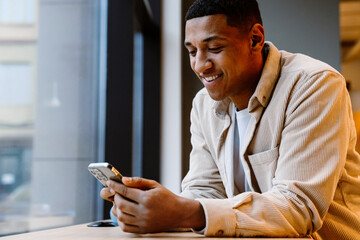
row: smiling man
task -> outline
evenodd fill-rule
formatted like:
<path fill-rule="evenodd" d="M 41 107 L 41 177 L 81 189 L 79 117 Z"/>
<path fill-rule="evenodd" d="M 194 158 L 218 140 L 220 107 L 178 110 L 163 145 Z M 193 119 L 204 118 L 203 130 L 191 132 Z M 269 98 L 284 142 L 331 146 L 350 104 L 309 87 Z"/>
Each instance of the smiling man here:
<path fill-rule="evenodd" d="M 123 231 L 140 233 L 157 232 L 177 228 L 191 228 L 207 236 L 246 236 L 297 237 L 310 235 L 315 239 L 360 239 L 360 156 L 355 150 L 356 136 L 349 97 L 343 77 L 329 65 L 301 54 L 294 54 L 278 50 L 271 42 L 266 42 L 257 2 L 253 0 L 198 0 L 189 9 L 186 17 L 185 46 L 189 51 L 191 67 L 205 87 L 194 98 L 191 116 L 192 150 L 190 158 L 190 169 L 183 182 L 181 196 L 177 196 L 156 182 L 140 178 L 123 178 L 124 185 L 109 181 L 108 186 L 101 191 L 101 197 L 114 202 L 112 211 Z"/>

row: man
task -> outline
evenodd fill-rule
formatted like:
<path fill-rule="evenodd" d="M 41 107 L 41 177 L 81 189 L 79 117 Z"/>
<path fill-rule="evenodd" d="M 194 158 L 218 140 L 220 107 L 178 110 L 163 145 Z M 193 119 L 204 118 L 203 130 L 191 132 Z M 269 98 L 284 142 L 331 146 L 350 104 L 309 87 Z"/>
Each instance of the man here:
<path fill-rule="evenodd" d="M 256 0 L 198 0 L 189 9 L 186 18 L 185 46 L 189 50 L 191 67 L 205 86 L 194 99 L 191 116 L 192 150 L 190 158 L 190 169 L 183 182 L 181 196 L 175 195 L 156 182 L 140 178 L 123 178 L 124 185 L 109 181 L 109 188 L 102 189 L 101 196 L 115 203 L 112 211 L 123 231 L 140 233 L 161 231 L 177 228 L 191 228 L 208 236 L 249 236 L 294 237 L 309 235 L 316 239 L 360 239 L 360 157 L 355 151 L 356 135 L 353 121 L 349 96 L 345 86 L 345 80 L 338 72 L 326 64 L 303 55 L 279 51 L 273 44 L 264 41 L 264 31 Z"/>

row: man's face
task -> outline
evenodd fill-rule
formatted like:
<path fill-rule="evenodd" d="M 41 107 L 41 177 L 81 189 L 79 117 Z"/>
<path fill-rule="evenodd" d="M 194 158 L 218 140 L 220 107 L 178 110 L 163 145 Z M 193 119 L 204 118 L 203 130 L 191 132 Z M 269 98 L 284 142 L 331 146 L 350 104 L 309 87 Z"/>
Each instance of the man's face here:
<path fill-rule="evenodd" d="M 250 49 L 249 34 L 240 31 L 238 28 L 227 25 L 226 16 L 221 14 L 190 19 L 186 22 L 185 37 L 185 45 L 189 52 L 190 56 L 190 62 L 192 69 L 207 89 L 211 97 L 216 100 L 221 100 L 227 97 L 233 98 L 240 97 L 245 92 L 252 88 L 254 83 L 250 82 L 251 78 L 249 76 L 252 65 L 252 57 Z"/>

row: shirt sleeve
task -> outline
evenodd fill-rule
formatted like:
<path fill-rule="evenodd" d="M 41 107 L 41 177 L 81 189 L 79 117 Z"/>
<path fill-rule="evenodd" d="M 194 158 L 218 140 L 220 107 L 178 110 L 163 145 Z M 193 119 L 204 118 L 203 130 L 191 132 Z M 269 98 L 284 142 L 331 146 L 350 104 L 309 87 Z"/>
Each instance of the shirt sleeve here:
<path fill-rule="evenodd" d="M 113 223 L 116 227 L 118 225 L 117 218 L 114 216 L 112 212 L 112 207 L 110 210 L 110 217 L 112 221 L 112 225 Z"/>
<path fill-rule="evenodd" d="M 201 108 L 197 106 L 204 105 L 210 96 L 201 94 L 201 90 L 194 99 L 193 103 L 193 107 L 191 111 L 191 143 L 193 147 L 190 156 L 190 165 L 188 174 L 185 177 L 182 182 L 182 189 L 181 196 L 193 199 L 200 198 L 216 198 L 221 199 L 226 198 L 226 192 L 218 169 L 213 159 L 213 153 L 210 151 L 209 144 L 202 133 L 203 129 L 201 115 Z"/>

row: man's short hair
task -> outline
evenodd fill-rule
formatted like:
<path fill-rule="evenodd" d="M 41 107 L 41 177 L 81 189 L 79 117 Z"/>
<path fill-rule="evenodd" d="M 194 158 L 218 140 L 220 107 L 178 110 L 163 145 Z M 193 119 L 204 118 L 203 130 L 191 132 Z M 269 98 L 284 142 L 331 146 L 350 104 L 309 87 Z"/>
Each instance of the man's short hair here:
<path fill-rule="evenodd" d="M 195 18 L 211 15 L 222 14 L 226 15 L 227 19 L 227 24 L 230 26 L 237 27 L 240 29 L 249 30 L 254 24 L 258 23 L 262 25 L 262 20 L 257 1 L 255 0 L 196 0 L 189 8 L 185 17 L 185 21 Z"/>

